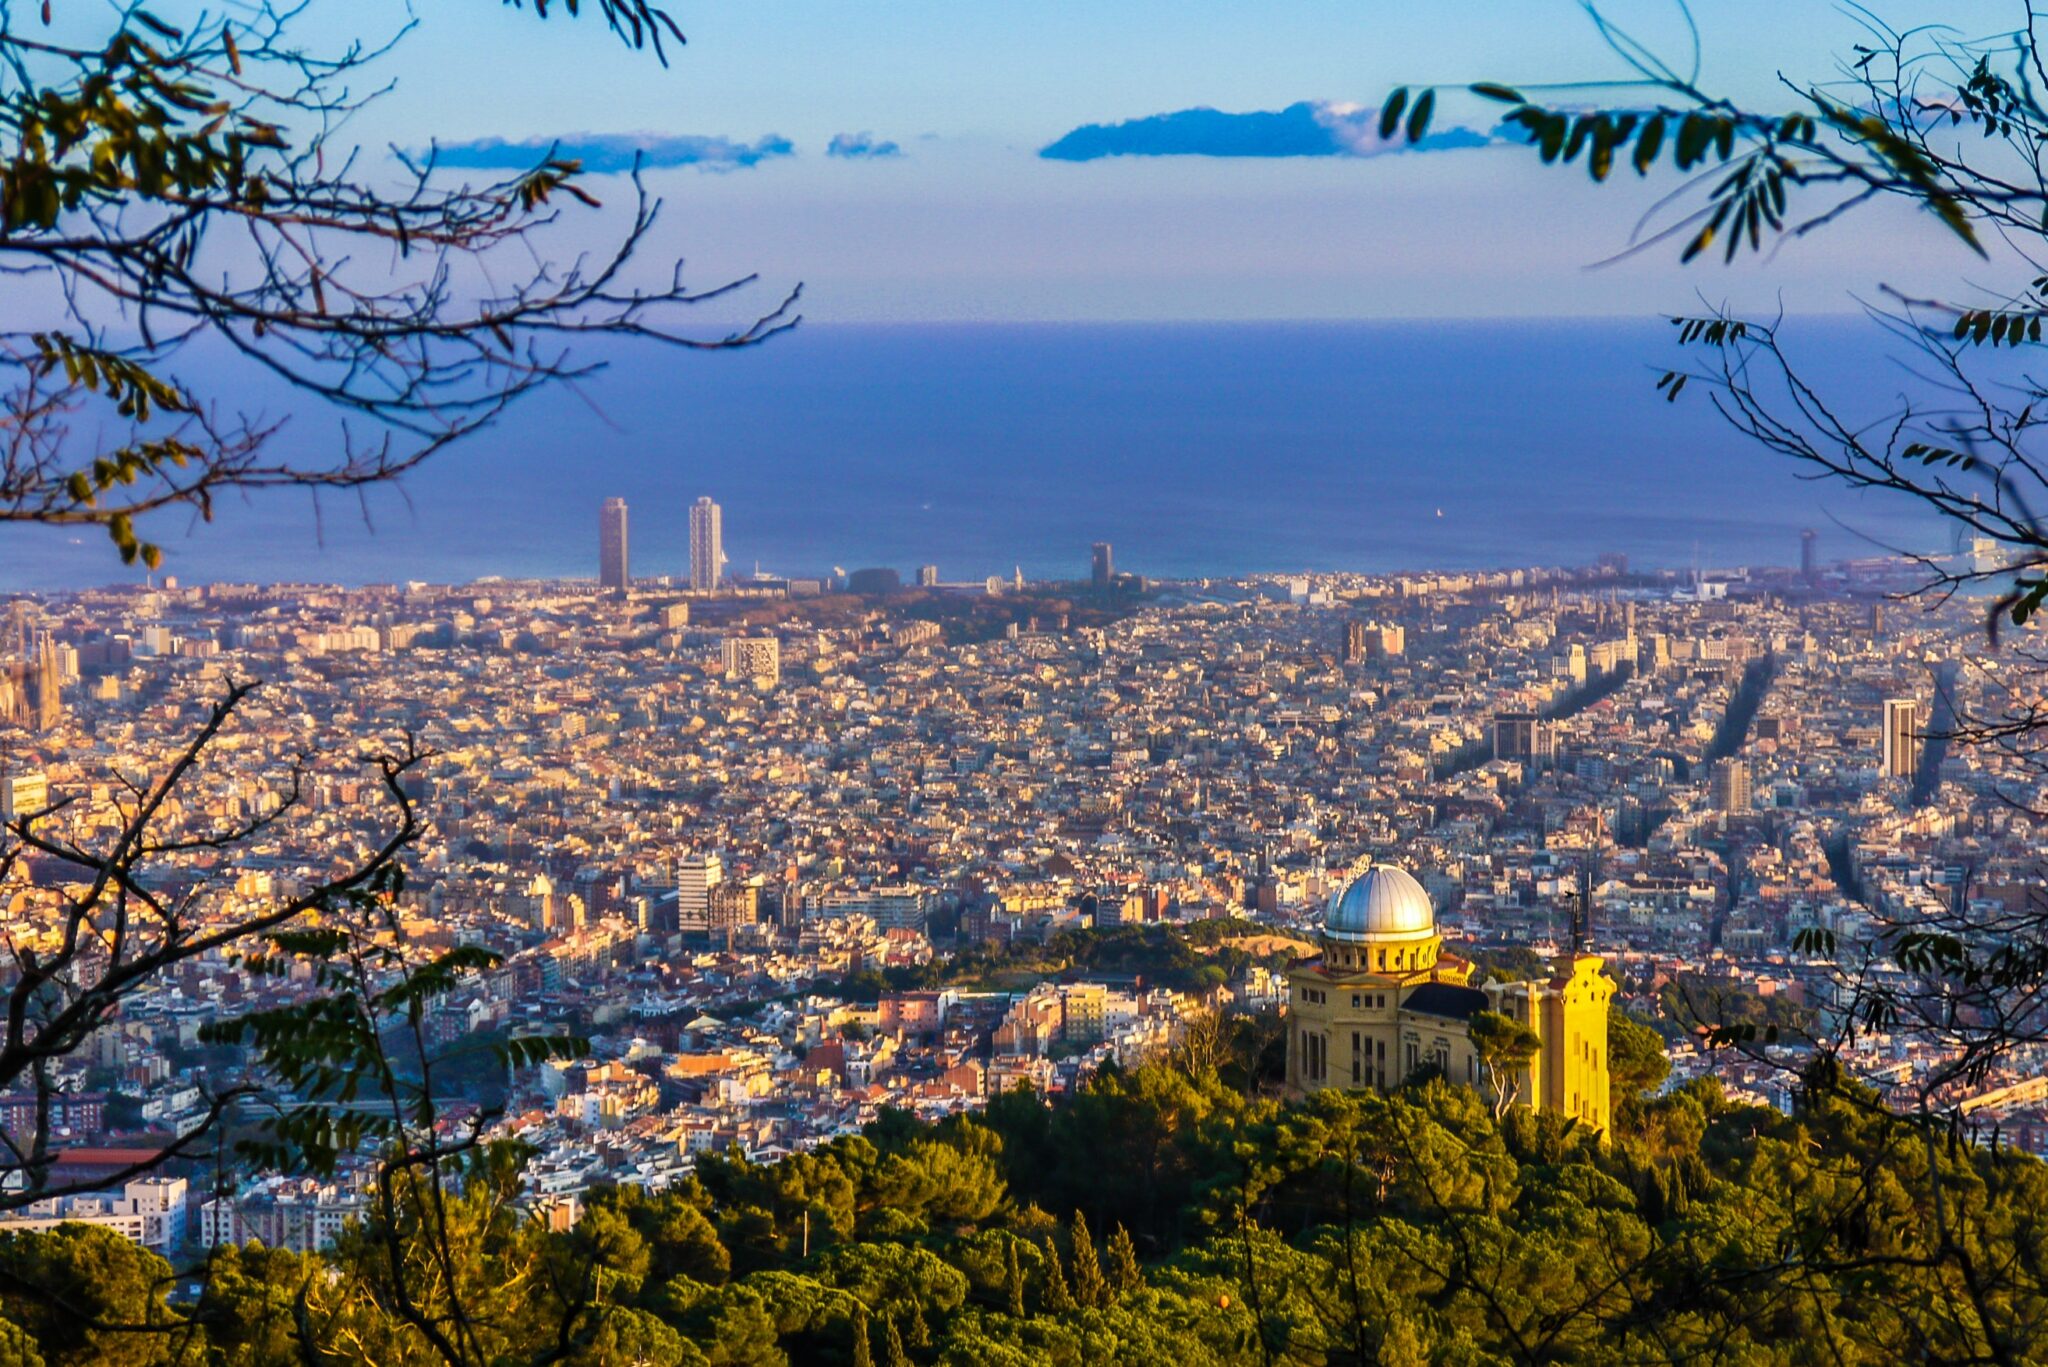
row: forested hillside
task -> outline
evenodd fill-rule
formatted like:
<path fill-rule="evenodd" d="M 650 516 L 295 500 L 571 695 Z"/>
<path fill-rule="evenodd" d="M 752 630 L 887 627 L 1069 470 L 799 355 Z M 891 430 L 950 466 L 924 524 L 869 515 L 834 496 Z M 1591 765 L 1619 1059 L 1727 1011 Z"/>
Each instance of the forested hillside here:
<path fill-rule="evenodd" d="M 593 1192 L 575 1229 L 551 1233 L 518 1211 L 516 1153 L 499 1148 L 479 1158 L 462 1193 L 396 1185 L 383 1217 L 319 1259 L 251 1248 L 222 1250 L 196 1302 L 179 1298 L 168 1266 L 109 1232 L 73 1227 L 0 1241 L 0 1297 L 13 1324 L 0 1360 L 43 1363 L 564 1362 L 584 1364 L 1469 1363 L 2026 1361 L 2041 1337 L 2048 1169 L 2031 1157 L 1918 1132 L 1884 1115 L 1867 1093 L 1831 1087 L 1793 1118 L 1727 1101 L 1709 1084 L 1651 1097 L 1666 1068 L 1653 1036 L 1622 1018 L 1614 1036 L 1620 1123 L 1610 1143 L 1520 1110 L 1497 1124 L 1478 1093 L 1428 1080 L 1391 1095 L 1325 1093 L 1301 1104 L 1249 1099 L 1206 1065 L 1184 1061 L 1101 1075 L 1082 1094 L 1050 1104 L 1024 1093 L 931 1127 L 891 1113 L 866 1132 L 770 1166 L 709 1156 L 682 1190 Z M 437 1204 L 447 1212 L 447 1239 L 422 1236 Z"/>

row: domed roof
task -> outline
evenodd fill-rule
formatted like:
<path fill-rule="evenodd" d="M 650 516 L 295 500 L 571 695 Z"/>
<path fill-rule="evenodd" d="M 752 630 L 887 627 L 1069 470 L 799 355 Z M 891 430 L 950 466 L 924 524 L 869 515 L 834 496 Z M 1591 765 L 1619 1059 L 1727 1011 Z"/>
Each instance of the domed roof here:
<path fill-rule="evenodd" d="M 1436 935 L 1433 907 L 1427 893 L 1409 873 L 1393 865 L 1375 864 L 1331 898 L 1325 917 L 1324 934 L 1349 942 L 1412 942 L 1426 940 Z"/>

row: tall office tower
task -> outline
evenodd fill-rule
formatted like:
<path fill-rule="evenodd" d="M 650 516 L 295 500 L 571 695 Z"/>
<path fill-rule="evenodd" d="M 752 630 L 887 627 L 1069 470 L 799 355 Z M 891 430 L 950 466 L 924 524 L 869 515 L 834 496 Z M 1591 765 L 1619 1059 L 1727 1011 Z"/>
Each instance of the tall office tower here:
<path fill-rule="evenodd" d="M 722 509 L 711 498 L 705 496 L 697 499 L 690 511 L 691 584 L 693 589 L 702 592 L 715 591 L 719 584 L 725 559 L 722 544 Z"/>
<path fill-rule="evenodd" d="M 917 572 L 917 582 L 920 587 L 936 587 L 939 582 L 939 573 L 937 565 L 922 565 Z"/>
<path fill-rule="evenodd" d="M 1817 532 L 1809 527 L 1800 533 L 1800 569 L 1802 578 L 1809 583 L 1815 582 L 1820 574 L 1817 555 Z"/>
<path fill-rule="evenodd" d="M 1112 550 L 1111 544 L 1106 542 L 1093 543 L 1091 550 L 1091 579 L 1094 588 L 1103 589 L 1109 588 L 1114 578 Z"/>
<path fill-rule="evenodd" d="M 723 881 L 722 858 L 716 853 L 686 855 L 678 861 L 676 872 L 678 929 L 685 933 L 705 933 L 709 928 L 710 892 Z"/>
<path fill-rule="evenodd" d="M 1749 811 L 1752 805 L 1752 780 L 1748 762 L 1738 758 L 1724 758 L 1714 762 L 1710 774 L 1711 803 L 1717 811 L 1728 813 Z"/>
<path fill-rule="evenodd" d="M 620 594 L 630 587 L 628 552 L 628 508 L 624 498 L 612 497 L 604 501 L 600 514 L 600 587 Z"/>
<path fill-rule="evenodd" d="M 1917 767 L 1919 735 L 1917 721 L 1917 702 L 1912 699 L 1887 699 L 1884 704 L 1881 771 L 1885 777 L 1912 778 Z"/>

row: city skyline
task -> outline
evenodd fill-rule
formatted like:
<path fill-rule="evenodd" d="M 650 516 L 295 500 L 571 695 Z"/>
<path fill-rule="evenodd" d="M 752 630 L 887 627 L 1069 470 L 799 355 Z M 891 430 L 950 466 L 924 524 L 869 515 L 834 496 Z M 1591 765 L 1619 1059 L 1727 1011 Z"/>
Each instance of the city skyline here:
<path fill-rule="evenodd" d="M 354 6 L 0 6 L 0 599 L 0 1362 L 762 1365 L 1271 1367 L 1285 1363 L 2048 1363 L 2048 819 L 2048 457 L 2030 348 L 2048 343 L 2048 15 L 2014 2 L 1320 1 L 669 7 L 658 0 L 447 6 L 368 0 Z"/>
<path fill-rule="evenodd" d="M 1332 576 L 1219 584 L 1228 600 L 1111 594 L 1086 618 L 1069 600 L 997 583 L 947 595 L 939 622 L 898 615 L 885 594 L 850 615 L 787 590 L 767 599 L 685 597 L 677 587 L 619 609 L 548 583 L 345 590 L 178 588 L 56 596 L 42 610 L 82 713 L 60 716 L 44 748 L 116 719 L 142 720 L 161 690 L 199 687 L 192 660 L 247 670 L 288 658 L 328 661 L 306 705 L 341 718 L 466 678 L 472 699 L 434 724 L 470 738 L 464 762 L 531 792 L 450 831 L 465 859 L 430 858 L 421 908 L 517 946 L 518 962 L 634 992 L 641 936 L 660 965 L 770 953 L 778 938 L 824 956 L 929 954 L 943 908 L 965 934 L 1013 944 L 1017 926 L 1178 926 L 1243 914 L 1279 935 L 1334 935 L 1343 953 L 1429 953 L 1399 966 L 1388 1002 L 1353 1002 L 1351 974 L 1379 992 L 1374 963 L 1289 974 L 1298 1018 L 1317 1033 L 1287 1040 L 1291 1087 L 1385 1085 L 1424 1062 L 1478 1085 L 1472 1012 L 1523 1013 L 1552 1053 L 1509 1103 L 1568 1112 L 1605 1129 L 1604 1070 L 1571 1063 L 1544 997 L 1468 989 L 1471 954 L 1560 954 L 1562 888 L 1582 886 L 1593 910 L 1574 920 L 1580 975 L 1643 1012 L 1646 971 L 1689 972 L 1711 949 L 1771 983 L 1790 935 L 1815 917 L 1841 927 L 1864 913 L 1804 823 L 1816 812 L 1868 822 L 1859 874 L 1907 896 L 1897 840 L 2012 767 L 1995 755 L 1949 756 L 1942 783 L 1923 794 L 1899 756 L 1917 709 L 1941 688 L 1925 664 L 1963 649 L 1978 627 L 1955 603 L 1894 626 L 1874 612 L 1890 581 L 1846 575 L 1815 586 L 1796 564 L 1703 598 L 1686 575 L 1640 576 L 1611 556 L 1570 576 Z M 1157 1041 L 1187 1007 L 1142 1006 L 1086 981 L 1020 994 L 984 1023 L 997 1053 L 975 1080 L 1053 1077 L 1063 1041 Z M 1038 740 L 995 758 L 1078 796 L 1111 784 L 1136 806 L 1093 810 L 1023 872 L 1004 872 L 1003 842 L 1032 827 L 1032 786 L 995 829 L 976 816 L 985 784 L 949 781 L 991 735 L 1022 725 L 1027 736 L 1092 736 L 1068 763 Z M 856 733 L 834 748 L 833 786 L 885 792 L 909 736 L 923 781 L 916 805 L 864 801 L 842 811 L 790 746 L 847 696 L 906 697 L 923 688 L 1041 699 L 1016 714 L 939 701 L 904 713 L 878 748 Z M 606 1133 L 606 1106 L 641 1114 L 654 1096 L 608 1062 L 550 1101 L 566 1134 Z M 1455 840 L 1406 804 L 1413 792 L 1443 803 L 1499 802 L 1494 820 L 1543 822 L 1546 804 L 1564 803 L 1545 850 L 1470 828 Z M 312 1248 L 353 1209 L 339 1196 L 308 1203 L 263 1187 L 247 1197 L 249 1232 L 272 1228 Z M 1338 909 L 1376 866 L 1402 870 L 1394 903 L 1424 887 L 1433 924 L 1373 920 L 1354 938 Z M 566 801 L 604 844 L 567 863 L 537 856 L 519 832 Z M 861 842 L 914 829 L 937 862 L 848 866 L 825 855 L 857 830 Z M 1107 651 L 1148 720 L 1101 712 L 1087 687 Z M 4 805 L 67 797 L 72 779 L 36 769 L 0 791 Z M 529 709 L 550 722 L 543 750 L 512 760 L 491 737 L 531 735 Z M 676 808 L 676 778 L 708 762 L 719 781 Z M 1245 667 L 1275 693 L 1249 717 L 1236 704 Z M 1130 870 L 1173 867 L 1172 847 L 1212 868 L 1126 882 Z M 1236 661 L 1199 690 L 1189 695 L 1188 664 Z M 593 695 L 632 701 L 610 726 L 604 708 L 558 706 Z M 704 717 L 686 754 L 665 744 L 685 716 Z M 1754 1087 L 1758 1077 L 1699 1056 L 1687 1064 Z M 1243 978 L 1247 1000 L 1273 1001 L 1282 978 Z M 327 758 L 314 791 L 340 798 L 339 756 Z M 1326 701 L 1370 690 L 1384 703 L 1350 711 Z M 713 990 L 726 1011 L 760 1005 L 730 986 Z M 1712 915 L 1714 879 L 1730 879 L 1734 904 Z M 222 1206 L 193 1217 L 195 1229 L 243 1217 Z M 1405 811 L 1390 853 L 1374 823 Z M 261 773 L 278 731 L 241 761 Z M 1775 889 L 1788 878 L 1799 890 L 1789 912 Z M 704 1009 L 685 994 L 678 1020 Z"/>
<path fill-rule="evenodd" d="M 1874 0 L 1837 11 L 1747 0 L 1005 6 L 817 0 L 684 12 L 647 0 L 457 8 L 368 0 L 357 6 L 0 11 L 0 522 L 0 1361 L 293 1363 L 1020 1364 L 2047 1362 L 2048 872 L 2048 463 L 2029 349 L 2048 343 L 2048 17 L 2008 0 Z"/>

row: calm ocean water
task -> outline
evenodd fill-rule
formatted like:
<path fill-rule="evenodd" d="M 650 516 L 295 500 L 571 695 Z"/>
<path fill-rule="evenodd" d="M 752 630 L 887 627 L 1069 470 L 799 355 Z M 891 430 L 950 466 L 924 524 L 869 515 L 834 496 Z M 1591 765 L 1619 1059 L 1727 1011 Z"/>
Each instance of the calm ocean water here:
<path fill-rule="evenodd" d="M 1644 321 L 1419 324 L 809 327 L 753 352 L 706 355 L 637 354 L 571 394 L 549 394 L 366 504 L 283 495 L 229 503 L 210 527 L 175 516 L 156 523 L 172 571 L 191 583 L 213 580 L 460 581 L 484 575 L 594 575 L 597 505 L 608 494 L 629 499 L 635 575 L 683 572 L 687 563 L 687 503 L 706 492 L 723 504 L 731 567 L 792 573 L 936 563 L 945 578 L 1084 575 L 1090 541 L 1111 540 L 1119 568 L 1159 575 L 1580 563 L 1616 550 L 1645 565 L 1792 563 L 1801 527 L 1819 528 L 1825 559 L 1875 553 L 1880 545 L 1946 548 L 1940 528 L 1878 498 L 1801 480 L 1791 465 L 1742 443 L 1693 395 L 1667 406 L 1651 386 L 1671 357 L 1668 325 Z M 107 583 L 125 576 L 101 537 L 11 529 L 0 536 L 0 588 L 39 589 Z M 1857 343 L 1865 324 L 1819 319 L 1791 331 L 1823 374 L 1878 414 L 1903 376 Z M 300 421 L 294 439 L 312 442 L 322 428 Z"/>

